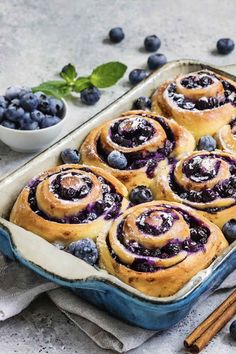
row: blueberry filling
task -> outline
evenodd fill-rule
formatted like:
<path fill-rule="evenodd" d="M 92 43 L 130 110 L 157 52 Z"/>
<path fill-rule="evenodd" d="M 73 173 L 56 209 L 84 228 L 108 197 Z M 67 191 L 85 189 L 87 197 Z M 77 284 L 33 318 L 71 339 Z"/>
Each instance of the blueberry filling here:
<path fill-rule="evenodd" d="M 213 178 L 217 175 L 218 172 L 220 167 L 220 162 L 218 159 L 215 163 L 212 157 L 207 157 L 204 155 L 200 156 L 196 156 L 189 160 L 184 163 L 183 168 L 183 173 L 194 182 L 202 182 L 207 181 Z"/>
<path fill-rule="evenodd" d="M 169 97 L 177 104 L 180 108 L 190 110 L 200 110 L 213 109 L 221 106 L 225 104 L 230 102 L 231 104 L 236 105 L 236 88 L 227 81 L 217 77 L 213 74 L 210 74 L 211 76 L 210 78 L 209 74 L 206 75 L 199 78 L 192 76 L 191 75 L 181 80 L 181 85 L 189 89 L 200 88 L 205 88 L 213 83 L 213 76 L 220 80 L 224 88 L 224 92 L 222 96 L 210 97 L 203 97 L 197 100 L 192 100 L 184 95 L 177 92 L 177 88 L 175 83 L 171 83 L 167 88 Z M 199 72 L 199 74 L 207 74 L 204 72 Z"/>
<path fill-rule="evenodd" d="M 118 216 L 120 211 L 122 200 L 122 196 L 116 192 L 114 186 L 113 186 L 101 176 L 97 176 L 100 181 L 103 193 L 102 199 L 90 204 L 84 209 L 76 215 L 67 216 L 63 218 L 52 217 L 48 215 L 39 209 L 36 198 L 37 187 L 43 179 L 38 179 L 34 180 L 29 183 L 30 190 L 28 200 L 30 206 L 33 211 L 38 215 L 47 220 L 59 223 L 75 224 L 86 223 L 90 222 L 97 219 L 100 216 L 104 214 L 104 219 L 109 220 L 114 218 Z M 61 199 L 65 200 L 69 200 L 80 199 L 84 197 L 90 192 L 92 185 L 91 180 L 87 176 L 83 176 L 85 184 L 77 190 L 72 188 L 61 188 L 60 184 L 62 175 L 58 175 L 55 179 L 52 185 L 52 191 Z M 88 168 L 84 168 L 80 170 L 83 170 L 88 172 L 92 171 Z M 52 174 L 44 178 L 47 179 L 54 174 Z M 68 170 L 69 169 L 63 169 L 62 172 Z M 75 175 L 76 175 L 76 172 L 71 172 Z"/>
<path fill-rule="evenodd" d="M 69 200 L 80 199 L 84 198 L 90 193 L 92 186 L 92 182 L 88 177 L 84 176 L 80 177 L 81 183 L 74 186 L 67 185 L 63 185 L 63 175 L 58 175 L 55 180 L 54 180 L 52 185 L 53 191 L 60 199 Z M 72 172 L 71 175 L 76 177 L 76 173 Z"/>
<path fill-rule="evenodd" d="M 156 215 L 155 211 L 151 210 L 144 213 L 139 216 L 136 222 L 136 224 L 140 230 L 148 234 L 155 236 L 157 236 L 166 232 L 173 226 L 174 222 L 174 221 L 177 217 L 177 215 L 167 210 L 159 213 L 160 214 Z M 153 222 L 149 222 L 152 221 L 153 219 Z"/>
<path fill-rule="evenodd" d="M 210 231 L 206 225 L 200 220 L 194 217 L 187 212 L 179 208 L 175 208 L 183 217 L 190 229 L 190 237 L 182 241 L 178 238 L 170 240 L 166 245 L 161 248 L 146 248 L 140 244 L 135 240 L 126 239 L 123 230 L 124 220 L 121 221 L 117 228 L 117 237 L 120 243 L 130 252 L 137 256 L 131 265 L 127 265 L 123 263 L 112 249 L 108 237 L 107 240 L 107 245 L 113 259 L 118 263 L 122 264 L 131 269 L 142 272 L 152 272 L 157 271 L 162 268 L 155 266 L 153 261 L 148 258 L 151 257 L 156 257 L 162 259 L 170 258 L 179 254 L 183 250 L 191 254 L 204 249 L 204 244 L 206 244 L 209 236 L 210 236 Z M 167 205 L 162 205 L 166 207 L 164 214 L 172 216 L 171 222 L 164 226 L 163 230 L 167 231 L 168 227 L 171 227 L 177 218 L 177 214 Z M 140 220 L 145 216 L 142 214 L 137 221 L 138 227 L 140 224 Z M 155 211 L 151 210 L 144 215 L 152 214 Z M 153 235 L 151 228 L 150 233 L 147 231 L 145 232 Z M 162 224 L 165 224 L 165 219 Z M 168 217 L 169 221 L 170 217 Z M 160 228 L 161 231 L 162 226 Z"/>

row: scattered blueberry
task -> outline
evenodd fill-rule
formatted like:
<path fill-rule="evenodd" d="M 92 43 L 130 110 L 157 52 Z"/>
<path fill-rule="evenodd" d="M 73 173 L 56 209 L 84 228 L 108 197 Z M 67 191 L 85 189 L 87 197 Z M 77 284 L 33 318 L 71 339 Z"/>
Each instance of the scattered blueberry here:
<path fill-rule="evenodd" d="M 37 108 L 39 101 L 37 97 L 33 93 L 29 93 L 22 96 L 20 102 L 21 105 L 25 110 L 30 112 Z"/>
<path fill-rule="evenodd" d="M 130 200 L 133 204 L 139 204 L 152 201 L 153 200 L 153 196 L 151 190 L 145 186 L 141 185 L 136 187 L 131 191 L 129 196 Z"/>
<path fill-rule="evenodd" d="M 236 240 L 236 219 L 231 219 L 223 225 L 222 231 L 224 235 L 229 242 L 232 242 Z"/>
<path fill-rule="evenodd" d="M 68 148 L 61 152 L 61 158 L 64 164 L 65 163 L 72 163 L 74 164 L 79 163 L 80 159 L 80 155 L 78 151 L 79 150 Z"/>
<path fill-rule="evenodd" d="M 43 130 L 43 128 L 47 128 L 53 126 L 57 124 L 62 120 L 56 116 L 52 116 L 46 115 L 48 116 L 45 116 L 42 120 L 40 124 L 40 126 Z"/>
<path fill-rule="evenodd" d="M 230 334 L 233 339 L 236 340 L 236 320 L 234 320 L 231 324 L 229 330 L 230 330 Z"/>
<path fill-rule="evenodd" d="M 146 50 L 150 52 L 154 52 L 158 50 L 159 49 L 161 45 L 161 41 L 160 41 L 159 37 L 158 37 L 155 35 L 149 35 L 151 36 L 147 36 L 144 41 L 144 45 Z"/>
<path fill-rule="evenodd" d="M 125 156 L 125 155 L 118 151 L 114 150 L 108 155 L 107 159 L 108 163 L 111 167 L 121 169 L 125 169 L 127 165 L 127 160 Z"/>
<path fill-rule="evenodd" d="M 147 63 L 150 70 L 154 70 L 159 68 L 165 64 L 166 64 L 167 60 L 166 56 L 163 54 L 157 53 L 149 56 L 148 59 Z"/>
<path fill-rule="evenodd" d="M 137 84 L 143 80 L 148 76 L 148 72 L 142 69 L 135 69 L 131 71 L 129 75 L 129 80 L 132 85 L 136 85 Z"/>
<path fill-rule="evenodd" d="M 3 126 L 7 128 L 14 129 L 16 129 L 16 127 L 15 123 L 8 120 L 3 120 L 1 124 Z"/>
<path fill-rule="evenodd" d="M 141 110 L 145 110 L 148 109 L 148 111 L 151 107 L 151 99 L 147 97 L 143 96 L 140 97 L 134 102 L 133 107 L 135 109 Z"/>
<path fill-rule="evenodd" d="M 91 265 L 95 265 L 98 259 L 98 251 L 96 245 L 93 240 L 92 240 L 88 238 L 86 239 L 82 239 L 78 241 L 74 242 L 71 243 L 66 249 L 66 251 L 79 258 L 83 260 Z"/>
<path fill-rule="evenodd" d="M 217 47 L 218 52 L 221 54 L 228 54 L 234 50 L 235 45 L 233 40 L 229 38 L 222 38 L 218 40 L 216 45 Z"/>
<path fill-rule="evenodd" d="M 93 87 L 95 86 L 84 89 L 80 94 L 81 100 L 84 104 L 89 105 L 94 105 L 100 98 L 101 94 L 99 90 L 95 87 Z"/>
<path fill-rule="evenodd" d="M 5 95 L 6 99 L 11 100 L 15 98 L 19 98 L 20 93 L 21 91 L 21 87 L 17 86 L 13 86 L 8 88 L 7 89 L 5 93 Z"/>
<path fill-rule="evenodd" d="M 38 110 L 35 110 L 31 112 L 30 115 L 32 120 L 37 122 L 40 123 L 41 123 L 43 119 L 45 116 L 42 112 Z"/>
<path fill-rule="evenodd" d="M 118 43 L 122 41 L 123 40 L 125 36 L 122 28 L 120 27 L 114 27 L 116 28 L 112 28 L 109 32 L 109 36 L 110 40 L 114 43 Z"/>
<path fill-rule="evenodd" d="M 197 147 L 198 151 L 199 150 L 214 151 L 216 148 L 216 140 L 211 136 L 202 136 L 199 140 Z"/>

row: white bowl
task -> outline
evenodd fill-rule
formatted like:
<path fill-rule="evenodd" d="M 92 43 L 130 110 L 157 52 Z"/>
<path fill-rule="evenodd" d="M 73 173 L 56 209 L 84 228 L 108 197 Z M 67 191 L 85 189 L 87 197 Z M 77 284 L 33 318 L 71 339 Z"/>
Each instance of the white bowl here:
<path fill-rule="evenodd" d="M 19 152 L 28 153 L 32 153 L 41 150 L 53 142 L 55 139 L 63 129 L 65 122 L 66 122 L 68 109 L 65 100 L 61 99 L 63 101 L 64 107 L 62 117 L 60 122 L 50 127 L 37 130 L 23 130 L 11 129 L 0 125 L 0 140 L 7 145 L 13 150 Z"/>

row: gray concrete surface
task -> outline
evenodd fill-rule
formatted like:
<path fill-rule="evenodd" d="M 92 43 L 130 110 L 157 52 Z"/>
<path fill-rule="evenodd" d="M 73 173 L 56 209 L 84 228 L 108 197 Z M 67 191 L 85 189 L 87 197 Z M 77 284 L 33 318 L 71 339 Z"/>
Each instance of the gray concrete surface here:
<path fill-rule="evenodd" d="M 233 16 L 235 12 L 235 0 L 218 1 L 210 0 L 189 1 L 185 0 L 82 0 L 9 0 L 0 0 L 0 91 L 13 84 L 21 84 L 31 86 L 55 77 L 60 68 L 69 62 L 75 63 L 81 75 L 87 75 L 96 65 L 112 60 L 120 60 L 128 65 L 127 75 L 116 86 L 104 91 L 101 99 L 95 107 L 82 106 L 79 99 L 74 101 L 78 108 L 78 116 L 72 117 L 61 136 L 72 130 L 130 88 L 127 78 L 129 70 L 138 67 L 145 67 L 148 55 L 143 49 L 143 39 L 147 35 L 156 33 L 162 40 L 161 52 L 170 60 L 181 58 L 191 58 L 204 60 L 214 64 L 223 65 L 236 63 L 236 50 L 228 56 L 221 56 L 215 53 L 215 42 L 222 37 L 232 37 L 236 42 L 236 28 Z M 79 330 L 72 325 L 45 297 L 41 297 L 20 315 L 0 324 L 0 332 L 1 338 L 0 353 L 105 353 L 99 349 Z M 0 142 L 0 178 L 9 173 L 34 156 L 12 152 L 6 145 Z M 109 29 L 115 26 L 122 26 L 126 35 L 125 40 L 118 45 L 111 45 L 106 40 Z M 146 343 L 135 353 L 159 353 L 153 338 L 149 348 Z M 49 327 L 53 327 L 53 332 L 49 334 Z"/>

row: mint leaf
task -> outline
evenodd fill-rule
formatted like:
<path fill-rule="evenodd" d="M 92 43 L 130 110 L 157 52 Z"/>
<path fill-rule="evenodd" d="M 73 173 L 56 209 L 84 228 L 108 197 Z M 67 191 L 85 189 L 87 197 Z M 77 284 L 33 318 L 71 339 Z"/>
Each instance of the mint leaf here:
<path fill-rule="evenodd" d="M 99 66 L 95 69 L 93 71 L 90 77 L 90 83 L 99 88 L 102 88 L 109 87 L 115 84 L 124 74 L 127 68 L 127 66 L 119 62 L 110 62 Z"/>
<path fill-rule="evenodd" d="M 34 92 L 41 91 L 45 93 L 46 94 L 54 96 L 58 98 L 61 98 L 69 94 L 71 90 L 71 89 L 68 85 L 68 84 L 63 81 L 59 80 L 55 81 L 50 81 L 44 82 L 38 86 L 32 88 L 33 93 Z"/>
<path fill-rule="evenodd" d="M 89 77 L 81 77 L 77 78 L 77 79 L 74 84 L 73 91 L 77 92 L 81 92 L 82 91 L 92 85 L 91 84 Z"/>
<path fill-rule="evenodd" d="M 63 67 L 60 73 L 60 75 L 63 79 L 69 83 L 73 83 L 77 76 L 77 72 L 76 71 L 75 66 L 69 63 L 69 64 Z"/>

